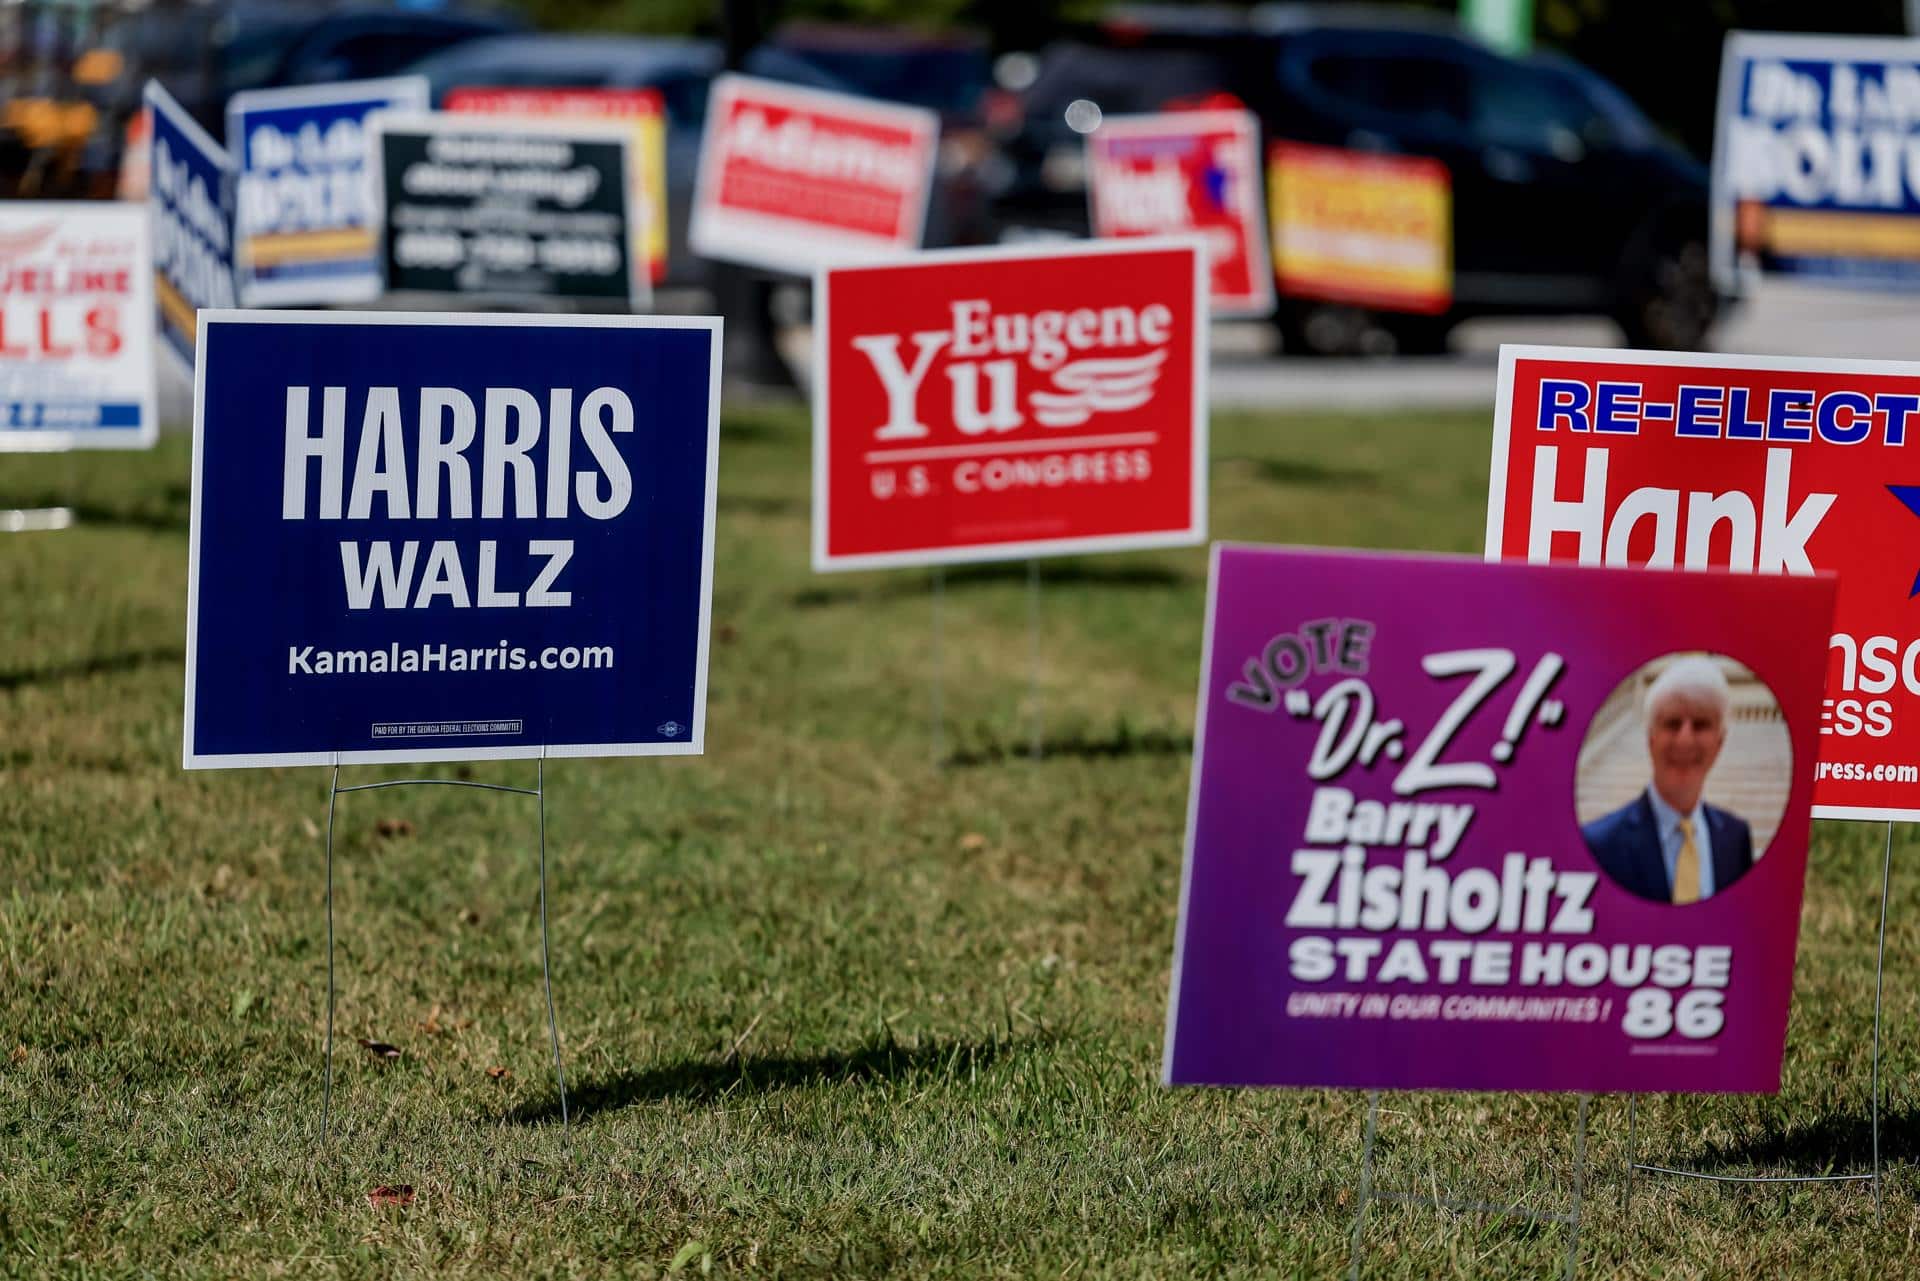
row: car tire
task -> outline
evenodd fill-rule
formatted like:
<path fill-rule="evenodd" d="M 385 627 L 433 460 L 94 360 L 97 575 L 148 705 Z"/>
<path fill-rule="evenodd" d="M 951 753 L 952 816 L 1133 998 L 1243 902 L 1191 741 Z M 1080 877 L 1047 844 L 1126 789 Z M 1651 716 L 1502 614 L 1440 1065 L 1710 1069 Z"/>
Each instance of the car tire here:
<path fill-rule="evenodd" d="M 1707 244 L 1695 237 L 1654 249 L 1629 289 L 1616 318 L 1630 347 L 1664 350 L 1697 350 L 1703 347 L 1720 310 L 1720 299 L 1711 282 Z"/>
<path fill-rule="evenodd" d="M 1273 319 L 1281 337 L 1282 354 L 1290 356 L 1371 356 L 1392 355 L 1396 349 L 1394 338 L 1373 313 L 1353 305 L 1295 299 L 1282 301 Z"/>

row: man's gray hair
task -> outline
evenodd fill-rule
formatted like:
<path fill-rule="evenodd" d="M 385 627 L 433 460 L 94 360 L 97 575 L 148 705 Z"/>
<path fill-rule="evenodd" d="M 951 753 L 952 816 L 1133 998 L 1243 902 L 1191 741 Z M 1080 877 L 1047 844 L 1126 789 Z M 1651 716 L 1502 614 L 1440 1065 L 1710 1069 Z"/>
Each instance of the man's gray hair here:
<path fill-rule="evenodd" d="M 1647 690 L 1643 708 L 1647 725 L 1652 726 L 1656 709 L 1670 695 L 1681 694 L 1712 703 L 1723 721 L 1727 718 L 1731 703 L 1730 687 L 1721 666 L 1711 658 L 1699 655 L 1691 655 L 1677 659 L 1666 667 Z"/>

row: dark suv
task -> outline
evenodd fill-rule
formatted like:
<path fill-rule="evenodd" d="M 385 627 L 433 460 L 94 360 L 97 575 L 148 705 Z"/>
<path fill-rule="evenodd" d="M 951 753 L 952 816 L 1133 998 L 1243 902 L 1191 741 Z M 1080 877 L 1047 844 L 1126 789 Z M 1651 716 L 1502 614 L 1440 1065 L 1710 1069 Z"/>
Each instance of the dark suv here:
<path fill-rule="evenodd" d="M 1392 334 L 1400 350 L 1438 350 L 1453 323 L 1470 316 L 1498 314 L 1604 314 L 1616 320 L 1632 345 L 1687 349 L 1700 345 L 1719 308 L 1706 269 L 1708 181 L 1705 169 L 1657 131 L 1618 89 L 1568 59 L 1545 53 L 1518 60 L 1494 52 L 1440 17 L 1416 11 L 1286 5 L 1257 8 L 1244 20 L 1145 25 L 1121 20 L 1083 38 L 1050 46 L 1024 99 L 1025 120 L 1004 148 L 1012 167 L 993 207 L 1003 238 L 1088 231 L 1080 132 L 1102 115 L 1155 111 L 1221 99 L 1237 100 L 1259 116 L 1266 138 L 1438 158 L 1451 174 L 1454 306 L 1444 317 L 1364 316 L 1350 308 L 1298 299 L 1283 300 L 1277 320 L 1290 350 L 1341 350 L 1368 328 Z"/>

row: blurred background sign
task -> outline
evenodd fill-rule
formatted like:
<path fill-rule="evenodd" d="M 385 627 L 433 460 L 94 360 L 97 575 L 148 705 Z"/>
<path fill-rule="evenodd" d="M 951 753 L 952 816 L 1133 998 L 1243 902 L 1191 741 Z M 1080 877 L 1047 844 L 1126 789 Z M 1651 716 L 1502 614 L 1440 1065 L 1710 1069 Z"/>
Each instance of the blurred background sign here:
<path fill-rule="evenodd" d="M 226 138 L 235 167 L 235 284 L 242 306 L 281 306 L 369 301 L 380 295 L 381 282 L 366 160 L 365 121 L 377 110 L 425 111 L 428 84 L 419 76 L 245 91 L 229 99 Z"/>
<path fill-rule="evenodd" d="M 1735 32 L 1729 37 L 1723 62 L 1714 172 L 1713 262 L 1716 282 L 1726 293 L 1738 292 L 1762 274 L 1776 274 L 1872 288 L 1920 288 L 1920 40 L 1818 37 Z"/>
<path fill-rule="evenodd" d="M 152 313 L 153 270 L 149 221 L 143 207 L 101 202 L 34 202 L 0 203 L 0 449 L 149 448 L 156 439 Z"/>
<path fill-rule="evenodd" d="M 1452 236 L 1450 179 L 1445 165 L 1424 158 L 1367 154 L 1277 141 L 1269 152 L 1274 259 L 1281 291 L 1291 296 L 1347 301 L 1391 311 L 1434 314 L 1446 312 L 1452 295 Z"/>
<path fill-rule="evenodd" d="M 688 236 L 696 252 L 706 257 L 801 275 L 838 262 L 867 260 L 920 248 L 935 161 L 939 117 L 929 111 L 728 74 L 713 83 Z"/>
<path fill-rule="evenodd" d="M 634 257 L 629 198 L 629 130 L 623 125 L 564 119 L 513 121 L 435 113 L 409 116 L 377 114 L 369 122 L 373 164 L 381 195 L 383 269 L 387 293 L 437 296 L 444 304 L 456 296 L 490 305 L 530 306 L 572 304 L 598 310 L 644 307 L 650 292 L 645 272 Z"/>
<path fill-rule="evenodd" d="M 228 308 L 236 306 L 232 253 L 231 164 L 229 157 L 158 83 L 149 82 L 145 89 L 146 112 L 152 123 L 151 172 L 148 207 L 152 217 L 156 328 L 185 370 L 193 370 L 197 312 L 203 308 Z"/>
<path fill-rule="evenodd" d="M 645 264 L 651 282 L 658 285 L 666 278 L 668 229 L 665 166 L 665 107 L 662 93 L 652 88 L 624 89 L 590 88 L 582 89 L 456 87 L 445 96 L 445 110 L 527 119 L 572 118 L 626 123 L 631 132 L 629 158 L 631 165 L 629 206 L 635 222 L 634 253 Z"/>
<path fill-rule="evenodd" d="M 1089 187 L 1096 236 L 1200 235 L 1207 245 L 1213 315 L 1266 317 L 1273 309 L 1273 278 L 1268 259 L 1261 193 L 1259 123 L 1249 112 L 1227 109 L 1106 117 L 1087 140 Z"/>

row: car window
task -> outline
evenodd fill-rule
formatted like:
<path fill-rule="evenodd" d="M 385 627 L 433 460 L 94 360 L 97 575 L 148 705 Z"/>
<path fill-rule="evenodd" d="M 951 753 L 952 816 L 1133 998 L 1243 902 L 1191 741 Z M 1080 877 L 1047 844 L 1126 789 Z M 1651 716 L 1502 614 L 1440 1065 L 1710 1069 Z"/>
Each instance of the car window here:
<path fill-rule="evenodd" d="M 1619 89 L 1589 72 L 1582 71 L 1576 74 L 1562 73 L 1592 102 L 1613 142 L 1630 151 L 1652 146 L 1657 136 L 1657 131 L 1635 104 Z M 1600 141 L 1590 136 L 1589 141 Z"/>
<path fill-rule="evenodd" d="M 1490 61 L 1473 80 L 1473 127 L 1476 137 L 1484 143 L 1515 148 L 1574 162 L 1599 138 L 1598 115 L 1588 98 L 1563 78 L 1543 70 L 1510 63 Z"/>
<path fill-rule="evenodd" d="M 1219 60 L 1200 51 L 1180 49 L 1110 49 L 1063 43 L 1047 49 L 1039 76 L 1027 92 L 1025 102 L 1030 116 L 1058 118 L 1072 101 L 1083 98 L 1093 101 L 1107 114 L 1156 111 L 1172 99 L 1208 94 L 1231 88 L 1229 72 Z"/>
<path fill-rule="evenodd" d="M 367 30 L 300 50 L 284 78 L 290 83 L 314 83 L 384 77 L 468 37 L 472 33 L 456 28 L 425 30 Z"/>
<path fill-rule="evenodd" d="M 793 55 L 869 95 L 951 114 L 973 111 L 992 76 L 988 61 L 983 52 L 968 48 L 856 49 L 800 46 L 790 50 Z"/>
<path fill-rule="evenodd" d="M 1329 52 L 1311 60 L 1307 74 L 1313 86 L 1350 109 L 1378 117 L 1437 126 L 1461 127 L 1468 122 L 1470 107 L 1469 80 L 1466 66 L 1452 59 L 1419 55 L 1377 55 L 1348 52 Z"/>

